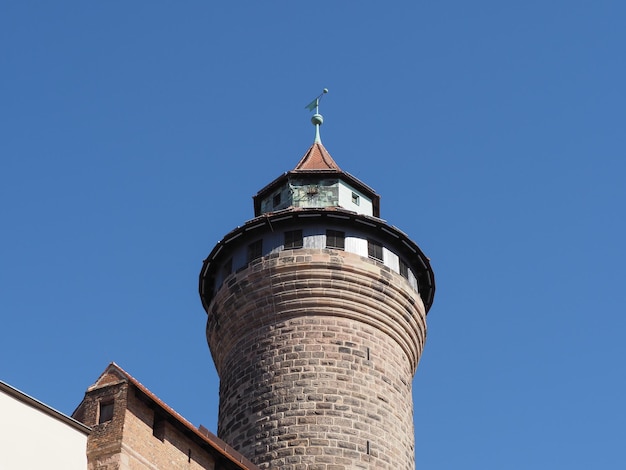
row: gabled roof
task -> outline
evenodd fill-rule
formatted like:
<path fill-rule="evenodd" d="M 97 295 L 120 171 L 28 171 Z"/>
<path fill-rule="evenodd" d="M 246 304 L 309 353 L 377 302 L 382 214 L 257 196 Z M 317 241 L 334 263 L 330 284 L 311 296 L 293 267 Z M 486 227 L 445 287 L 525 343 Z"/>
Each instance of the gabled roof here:
<path fill-rule="evenodd" d="M 244 456 L 202 426 L 197 428 L 159 398 L 136 379 L 114 362 L 111 362 L 92 386 L 87 391 L 123 381 L 132 384 L 143 397 L 145 399 L 161 411 L 172 418 L 175 423 L 190 432 L 210 446 L 217 453 L 227 460 L 233 463 L 241 470 L 258 470 L 258 467 L 251 462 Z"/>
<path fill-rule="evenodd" d="M 336 163 L 325 148 L 320 142 L 315 142 L 307 151 L 295 168 L 294 171 L 309 170 L 328 170 L 341 171 Z"/>

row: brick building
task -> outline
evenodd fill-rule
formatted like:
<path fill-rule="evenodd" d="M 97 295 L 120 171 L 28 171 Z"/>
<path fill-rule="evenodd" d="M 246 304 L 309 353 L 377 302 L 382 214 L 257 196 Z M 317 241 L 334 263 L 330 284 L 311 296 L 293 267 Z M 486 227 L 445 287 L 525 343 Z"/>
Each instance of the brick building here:
<path fill-rule="evenodd" d="M 242 455 L 202 426 L 196 428 L 115 363 L 111 363 L 92 386 L 88 388 L 82 401 L 70 417 L 52 408 L 7 384 L 0 382 L 0 469 L 95 470 L 257 470 L 258 468 Z"/>
<path fill-rule="evenodd" d="M 196 428 L 157 397 L 138 381 L 113 362 L 87 391 L 83 400 L 71 416 L 91 429 L 86 445 L 87 465 L 88 470 L 182 469 L 189 470 L 253 470 L 257 468 L 244 457 L 203 427 Z"/>

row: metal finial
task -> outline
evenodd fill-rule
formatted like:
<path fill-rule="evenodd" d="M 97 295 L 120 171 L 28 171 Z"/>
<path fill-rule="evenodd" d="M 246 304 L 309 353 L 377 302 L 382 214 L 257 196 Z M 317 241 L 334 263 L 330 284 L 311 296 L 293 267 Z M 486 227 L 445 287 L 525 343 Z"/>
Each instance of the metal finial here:
<path fill-rule="evenodd" d="M 321 114 L 319 114 L 319 103 L 324 94 L 328 93 L 328 89 L 324 88 L 321 94 L 316 97 L 312 102 L 308 104 L 305 108 L 312 112 L 315 108 L 315 114 L 312 116 L 311 121 L 315 126 L 316 128 L 315 143 L 321 143 L 320 131 L 320 127 L 323 123 L 323 118 Z"/>

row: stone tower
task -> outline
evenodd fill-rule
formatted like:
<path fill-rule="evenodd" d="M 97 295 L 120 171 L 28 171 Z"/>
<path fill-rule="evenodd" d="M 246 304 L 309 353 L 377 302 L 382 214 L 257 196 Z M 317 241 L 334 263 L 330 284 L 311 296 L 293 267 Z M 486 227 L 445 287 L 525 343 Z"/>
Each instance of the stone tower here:
<path fill-rule="evenodd" d="M 220 377 L 220 394 L 218 436 L 262 468 L 295 469 L 415 469 L 412 381 L 426 338 L 426 315 L 433 301 L 435 286 L 429 260 L 408 236 L 380 218 L 379 196 L 365 184 L 339 168 L 321 142 L 319 131 L 323 120 L 317 111 L 312 120 L 316 130 L 315 141 L 293 170 L 278 177 L 253 197 L 255 217 L 226 235 L 205 259 L 200 276 L 200 296 L 208 316 L 206 332 L 211 353 Z"/>

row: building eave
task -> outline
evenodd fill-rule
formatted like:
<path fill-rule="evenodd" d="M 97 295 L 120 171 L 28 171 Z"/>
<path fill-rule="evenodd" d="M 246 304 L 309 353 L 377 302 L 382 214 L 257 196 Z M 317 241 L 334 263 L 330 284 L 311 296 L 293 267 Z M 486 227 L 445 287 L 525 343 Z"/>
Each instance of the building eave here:
<path fill-rule="evenodd" d="M 54 418 L 87 435 L 91 433 L 91 428 L 42 402 L 12 386 L 0 380 L 0 391 L 2 391 L 24 404 L 25 404 L 42 412 L 53 418 Z"/>
<path fill-rule="evenodd" d="M 334 207 L 327 208 L 291 208 L 279 211 L 266 213 L 248 221 L 243 225 L 231 231 L 219 242 L 215 246 L 208 257 L 204 260 L 199 282 L 199 289 L 205 312 L 208 308 L 205 296 L 212 293 L 205 292 L 206 279 L 210 278 L 214 273 L 221 257 L 232 248 L 232 243 L 244 236 L 251 236 L 257 232 L 271 230 L 286 224 L 297 223 L 309 223 L 314 220 L 329 219 L 335 223 L 353 223 L 372 230 L 376 230 L 381 236 L 410 255 L 413 260 L 413 266 L 425 275 L 423 290 L 419 290 L 427 314 L 434 300 L 435 286 L 434 274 L 429 260 L 416 243 L 411 240 L 406 234 L 396 227 L 388 224 L 385 220 Z"/>

